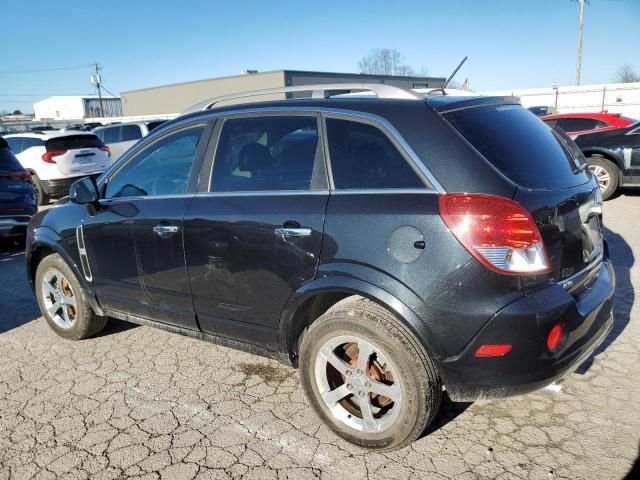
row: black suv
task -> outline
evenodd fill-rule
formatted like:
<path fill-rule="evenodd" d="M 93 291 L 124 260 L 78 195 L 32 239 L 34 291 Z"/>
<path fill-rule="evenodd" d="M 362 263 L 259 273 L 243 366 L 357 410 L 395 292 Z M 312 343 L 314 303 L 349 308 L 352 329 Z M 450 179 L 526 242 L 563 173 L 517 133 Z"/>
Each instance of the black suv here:
<path fill-rule="evenodd" d="M 604 200 L 613 196 L 619 187 L 640 187 L 640 121 L 626 127 L 606 131 L 580 135 L 575 139 L 575 143 L 580 147 L 587 159 L 589 166 L 598 180 Z"/>
<path fill-rule="evenodd" d="M 415 440 L 437 414 L 444 388 L 454 401 L 506 396 L 540 389 L 568 374 L 592 353 L 612 327 L 613 272 L 602 236 L 600 192 L 579 151 L 569 139 L 550 129 L 513 98 L 422 96 L 383 85 L 371 86 L 379 97 L 339 95 L 319 86 L 313 97 L 217 107 L 213 102 L 162 126 L 140 142 L 96 181 L 88 178 L 73 184 L 69 199 L 36 216 L 29 227 L 26 259 L 29 276 L 47 322 L 62 338 L 81 339 L 101 331 L 109 317 L 157 327 L 276 358 L 300 368 L 302 382 L 311 404 L 329 426 L 349 441 L 371 448 L 396 448 Z"/>

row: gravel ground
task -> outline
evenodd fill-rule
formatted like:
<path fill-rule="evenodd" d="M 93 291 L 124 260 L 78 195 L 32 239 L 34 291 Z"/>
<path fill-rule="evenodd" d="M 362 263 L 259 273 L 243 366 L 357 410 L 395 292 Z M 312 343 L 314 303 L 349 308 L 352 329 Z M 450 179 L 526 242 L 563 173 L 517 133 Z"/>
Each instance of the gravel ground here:
<path fill-rule="evenodd" d="M 399 478 L 541 478 L 621 479 L 630 472 L 639 455 L 640 415 L 640 311 L 635 300 L 639 293 L 640 269 L 633 254 L 640 251 L 640 195 L 627 193 L 605 204 L 605 224 L 618 279 L 615 305 L 616 327 L 592 360 L 568 378 L 561 393 L 554 397 L 539 393 L 506 400 L 470 404 L 444 403 L 442 415 L 426 436 L 405 449 L 390 453 L 367 452 L 344 442 L 322 425 L 305 400 L 296 371 L 272 361 L 150 328 L 112 321 L 100 337 L 73 343 L 55 336 L 40 316 L 25 275 L 21 252 L 0 253 L 0 427 L 0 479 L 56 478 L 162 478 L 177 479 L 206 478 L 304 479 Z"/>

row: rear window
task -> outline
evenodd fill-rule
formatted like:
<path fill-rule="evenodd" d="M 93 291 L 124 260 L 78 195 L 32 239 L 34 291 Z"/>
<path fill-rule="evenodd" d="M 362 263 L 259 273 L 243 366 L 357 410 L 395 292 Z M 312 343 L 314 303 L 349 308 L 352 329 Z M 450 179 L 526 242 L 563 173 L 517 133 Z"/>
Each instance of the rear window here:
<path fill-rule="evenodd" d="M 587 174 L 581 170 L 582 156 L 566 135 L 552 129 L 530 112 L 519 105 L 492 105 L 457 110 L 444 114 L 445 118 L 495 167 L 514 182 L 526 188 L 564 188 L 583 184 L 589 180 Z"/>
<path fill-rule="evenodd" d="M 0 142 L 0 171 L 9 172 L 15 171 L 19 171 L 23 170 L 22 166 L 13 154 L 9 148 L 3 148 Z"/>
<path fill-rule="evenodd" d="M 136 125 L 123 125 L 121 133 L 122 141 L 127 141 L 134 140 L 142 138 L 142 135 L 140 127 Z"/>
<path fill-rule="evenodd" d="M 49 139 L 46 143 L 46 147 L 47 151 L 70 150 L 97 147 L 101 147 L 104 145 L 96 135 L 73 135 L 71 136 L 66 136 Z"/>

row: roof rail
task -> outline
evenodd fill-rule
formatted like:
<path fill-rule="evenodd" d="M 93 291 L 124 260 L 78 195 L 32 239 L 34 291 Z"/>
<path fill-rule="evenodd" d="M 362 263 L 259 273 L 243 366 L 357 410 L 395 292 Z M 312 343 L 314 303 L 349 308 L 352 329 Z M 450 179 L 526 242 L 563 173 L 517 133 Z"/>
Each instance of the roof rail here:
<path fill-rule="evenodd" d="M 304 85 L 297 86 L 283 87 L 240 92 L 212 98 L 196 104 L 183 113 L 188 113 L 213 108 L 217 103 L 257 96 L 296 92 L 312 92 L 311 99 L 326 98 L 342 93 L 349 93 L 365 91 L 373 92 L 378 98 L 387 99 L 423 99 L 423 96 L 415 92 L 391 85 L 383 84 L 353 83 L 338 83 L 334 84 Z"/>

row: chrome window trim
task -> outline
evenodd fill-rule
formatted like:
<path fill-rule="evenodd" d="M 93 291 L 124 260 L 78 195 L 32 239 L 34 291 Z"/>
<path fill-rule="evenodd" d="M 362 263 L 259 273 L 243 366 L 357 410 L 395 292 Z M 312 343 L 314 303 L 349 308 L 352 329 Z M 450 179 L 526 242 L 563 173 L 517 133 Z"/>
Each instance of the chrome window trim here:
<path fill-rule="evenodd" d="M 267 196 L 289 196 L 312 195 L 329 195 L 330 191 L 327 189 L 322 190 L 283 190 L 261 191 L 244 191 L 222 192 L 199 192 L 194 195 L 197 197 L 236 197 L 258 196 L 262 197 Z"/>
<path fill-rule="evenodd" d="M 431 189 L 409 188 L 389 188 L 385 189 L 373 188 L 371 189 L 339 189 L 330 191 L 332 195 L 349 195 L 356 194 L 354 195 L 383 194 L 424 194 L 435 195 L 440 193 Z"/>
<path fill-rule="evenodd" d="M 401 147 L 401 153 L 405 153 L 414 169 L 424 176 L 431 186 L 425 186 L 425 189 L 442 193 L 446 191 L 433 174 L 398 131 L 388 120 L 372 113 L 345 109 L 325 107 L 305 107 L 301 106 L 281 107 L 270 107 L 266 106 L 260 108 L 242 109 L 223 111 L 208 111 L 200 117 L 201 121 L 245 114 L 249 115 L 274 113 L 295 114 L 295 112 L 325 114 L 321 116 L 332 115 L 342 118 L 369 121 L 375 126 L 382 129 L 387 136 Z M 189 122 L 193 122 L 195 118 L 189 118 L 173 126 Z M 330 184 L 333 192 L 333 178 L 329 175 Z M 327 162 L 328 174 L 331 162 Z M 326 131 L 323 120 L 322 128 Z"/>

